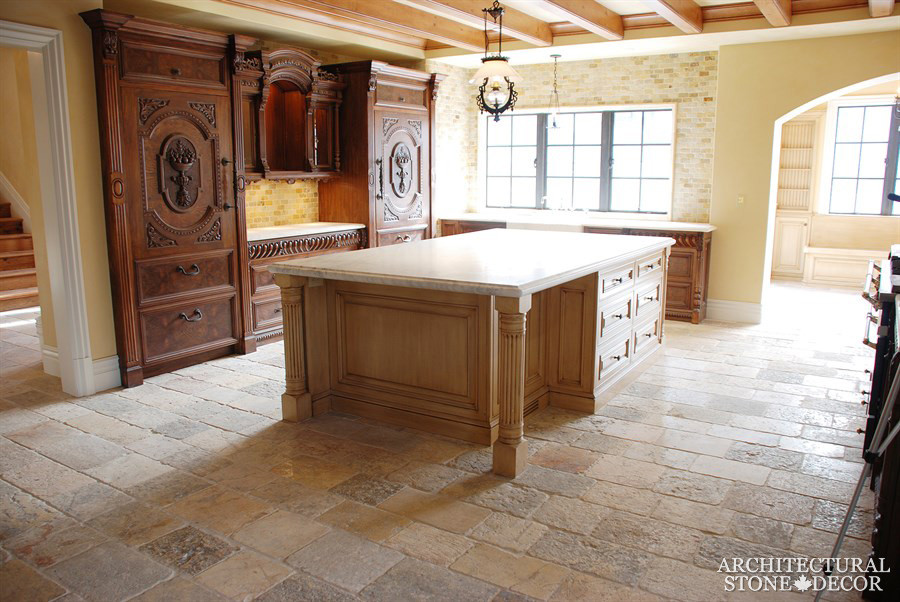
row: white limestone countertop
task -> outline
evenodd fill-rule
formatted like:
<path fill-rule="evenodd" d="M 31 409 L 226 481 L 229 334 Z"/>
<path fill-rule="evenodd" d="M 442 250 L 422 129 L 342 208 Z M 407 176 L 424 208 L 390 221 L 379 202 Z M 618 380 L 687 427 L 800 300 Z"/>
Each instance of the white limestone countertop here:
<path fill-rule="evenodd" d="M 529 230 L 492 229 L 483 231 L 388 246 L 279 262 L 268 267 L 270 272 L 308 277 L 511 297 L 519 297 L 543 290 L 588 274 L 608 269 L 620 263 L 634 260 L 673 245 L 675 240 L 665 237 L 607 235 Z"/>
<path fill-rule="evenodd" d="M 307 235 L 318 234 L 357 229 L 364 229 L 366 225 L 354 223 L 320 222 L 292 224 L 277 226 L 253 228 L 247 230 L 248 238 L 248 242 L 254 242 L 264 240 L 269 240 Z"/>
<path fill-rule="evenodd" d="M 583 227 L 596 227 L 625 228 L 651 230 L 670 230 L 688 232 L 711 232 L 717 229 L 714 225 L 703 223 L 629 219 L 621 219 L 606 217 L 599 217 L 594 214 L 577 211 L 512 211 L 505 212 L 463 213 L 442 215 L 439 219 L 448 220 L 492 222 L 505 223 L 508 228 L 578 231 Z"/>

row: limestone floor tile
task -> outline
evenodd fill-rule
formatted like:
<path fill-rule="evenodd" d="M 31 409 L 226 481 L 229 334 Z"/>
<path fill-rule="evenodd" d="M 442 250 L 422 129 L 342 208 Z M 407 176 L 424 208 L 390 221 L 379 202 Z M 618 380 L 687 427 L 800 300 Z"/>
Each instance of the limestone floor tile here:
<path fill-rule="evenodd" d="M 805 456 L 801 453 L 772 447 L 736 441 L 725 455 L 726 459 L 756 464 L 778 470 L 796 470 L 802 463 Z"/>
<path fill-rule="evenodd" d="M 48 459 L 42 457 L 41 459 L 25 466 L 8 470 L 4 475 L 4 479 L 19 488 L 37 497 L 46 500 L 56 495 L 73 491 L 95 482 L 92 478 Z"/>
<path fill-rule="evenodd" d="M 686 602 L 710 602 L 725 600 L 725 581 L 724 576 L 713 571 L 699 568 L 683 562 L 667 559 L 660 559 L 649 565 L 640 580 L 640 586 L 658 595 Z"/>
<path fill-rule="evenodd" d="M 641 489 L 604 481 L 599 481 L 581 497 L 586 501 L 616 509 L 629 511 L 636 514 L 649 515 L 659 503 L 663 496 L 645 489 Z"/>
<path fill-rule="evenodd" d="M 399 532 L 410 523 L 409 519 L 378 508 L 374 508 L 348 500 L 338 505 L 317 517 L 319 522 L 348 531 L 376 542 L 381 542 Z"/>
<path fill-rule="evenodd" d="M 298 456 L 282 463 L 272 468 L 272 472 L 279 476 L 292 479 L 306 486 L 319 489 L 329 489 L 353 476 L 357 471 L 351 468 L 320 458 L 314 458 L 306 456 Z"/>
<path fill-rule="evenodd" d="M 444 488 L 463 474 L 461 470 L 442 465 L 413 461 L 387 475 L 388 480 L 407 485 L 420 490 L 430 492 L 436 492 Z"/>
<path fill-rule="evenodd" d="M 227 600 L 224 596 L 184 578 L 176 576 L 155 586 L 131 600 L 134 602 L 217 602 Z"/>
<path fill-rule="evenodd" d="M 82 470 L 103 464 L 126 453 L 123 448 L 98 437 L 84 433 L 76 429 L 54 421 L 48 421 L 23 430 L 8 434 L 9 439 L 37 451 L 43 455 L 75 470 Z"/>
<path fill-rule="evenodd" d="M 92 519 L 86 524 L 130 546 L 138 546 L 153 540 L 182 526 L 183 521 L 169 513 L 163 512 L 136 501 L 118 507 Z"/>
<path fill-rule="evenodd" d="M 730 491 L 724 502 L 724 507 L 746 513 L 800 525 L 807 525 L 811 522 L 813 506 L 815 502 L 814 498 L 777 490 L 767 487 L 761 487 L 742 483 L 738 483 Z"/>
<path fill-rule="evenodd" d="M 40 574 L 24 563 L 16 559 L 12 559 L 0 565 L 0 583 L 2 587 L 3 599 L 11 602 L 16 601 L 43 602 L 53 600 L 66 593 L 66 589 L 62 587 L 57 583 Z"/>
<path fill-rule="evenodd" d="M 85 599 L 100 602 L 125 599 L 140 593 L 161 581 L 170 577 L 172 570 L 154 561 L 148 556 L 118 543 L 110 542 L 93 548 L 79 555 L 58 564 L 48 569 L 48 574 L 77 593 Z"/>
<path fill-rule="evenodd" d="M 490 514 L 489 510 L 467 503 L 459 501 L 444 495 L 423 493 L 413 489 L 408 488 L 399 492 L 381 504 L 380 508 L 451 532 L 464 534 L 483 520 Z"/>
<path fill-rule="evenodd" d="M 190 526 L 187 526 L 163 536 L 142 546 L 141 551 L 167 565 L 171 566 L 189 574 L 195 575 L 220 562 L 238 550 L 238 548 L 221 539 Z"/>
<path fill-rule="evenodd" d="M 643 551 L 598 540 L 594 538 L 551 529 L 529 550 L 529 555 L 579 571 L 614 580 L 627 585 L 635 585 L 647 566 L 653 562 L 656 557 Z"/>
<path fill-rule="evenodd" d="M 402 485 L 360 474 L 353 477 L 337 485 L 331 489 L 332 492 L 343 496 L 360 503 L 375 506 L 379 504 L 402 489 Z"/>
<path fill-rule="evenodd" d="M 610 513 L 593 531 L 593 535 L 598 539 L 636 548 L 658 555 L 679 559 L 690 558 L 699 550 L 703 535 L 702 531 L 619 511 Z"/>
<path fill-rule="evenodd" d="M 494 512 L 470 533 L 471 538 L 519 553 L 525 553 L 547 530 L 546 526 L 532 520 L 523 519 L 504 513 Z"/>
<path fill-rule="evenodd" d="M 547 468 L 573 473 L 584 473 L 597 459 L 599 455 L 586 449 L 553 443 L 549 443 L 530 458 L 530 462 Z"/>
<path fill-rule="evenodd" d="M 697 566 L 716 571 L 720 566 L 723 558 L 778 558 L 790 555 L 784 550 L 780 550 L 764 544 L 752 543 L 725 536 L 709 535 L 704 537 L 693 558 L 693 563 Z M 681 558 L 686 560 L 690 557 L 686 554 Z"/>
<path fill-rule="evenodd" d="M 135 442 L 146 437 L 148 433 L 145 430 L 96 412 L 87 413 L 66 420 L 66 424 L 88 433 L 93 434 L 106 440 L 122 445 Z"/>
<path fill-rule="evenodd" d="M 281 582 L 257 598 L 257 602 L 292 602 L 305 601 L 328 602 L 358 602 L 358 598 L 348 592 L 319 579 L 303 573 L 298 573 Z"/>
<path fill-rule="evenodd" d="M 663 496 L 651 514 L 653 518 L 713 533 L 725 533 L 735 513 L 734 510 L 667 496 Z"/>
<path fill-rule="evenodd" d="M 434 600 L 490 600 L 498 593 L 498 588 L 476 579 L 421 561 L 407 558 L 397 564 L 361 592 L 361 597 L 366 600 L 382 602 L 392 602 L 403 600 L 428 602 Z"/>
<path fill-rule="evenodd" d="M 580 500 L 559 496 L 552 496 L 534 513 L 533 518 L 537 522 L 563 530 L 588 535 L 601 523 L 610 512 L 606 507 Z"/>
<path fill-rule="evenodd" d="M 284 509 L 310 518 L 314 518 L 344 501 L 341 497 L 336 494 L 308 487 L 290 479 L 280 477 L 275 480 L 252 491 L 251 495 L 278 505 Z"/>
<path fill-rule="evenodd" d="M 518 484 L 542 491 L 546 493 L 560 494 L 569 497 L 579 497 L 592 487 L 596 483 L 593 479 L 580 475 L 562 471 L 549 469 L 536 465 L 531 465 L 515 479 Z"/>
<path fill-rule="evenodd" d="M 287 563 L 292 566 L 352 592 L 357 593 L 386 572 L 405 557 L 400 553 L 341 530 L 332 531 L 296 552 L 287 558 Z"/>
<path fill-rule="evenodd" d="M 581 573 L 573 573 L 561 583 L 550 599 L 555 602 L 620 602 L 624 601 L 633 602 L 661 602 L 663 599 L 656 595 L 639 589 L 604 579 Z"/>
<path fill-rule="evenodd" d="M 722 502 L 733 482 L 727 480 L 680 470 L 668 470 L 652 488 L 653 492 L 683 498 L 698 502 L 716 505 Z"/>
<path fill-rule="evenodd" d="M 87 473 L 101 481 L 119 489 L 123 489 L 134 486 L 159 476 L 171 470 L 171 467 L 136 453 L 131 453 L 86 471 Z"/>
<path fill-rule="evenodd" d="M 105 541 L 106 537 L 92 528 L 86 527 L 67 518 L 52 521 L 43 525 L 34 527 L 5 542 L 3 546 L 20 558 L 38 567 L 47 567 L 83 552 Z"/>
<path fill-rule="evenodd" d="M 518 556 L 486 544 L 477 544 L 449 567 L 454 570 L 494 584 L 504 588 L 508 588 L 530 578 L 543 567 L 545 563 L 532 557 L 526 556 Z"/>
<path fill-rule="evenodd" d="M 496 485 L 466 496 L 466 501 L 501 512 L 505 512 L 519 517 L 526 518 L 530 516 L 548 499 L 548 495 L 536 489 L 506 482 L 498 482 Z"/>
<path fill-rule="evenodd" d="M 573 573 L 571 570 L 556 564 L 546 563 L 538 571 L 522 581 L 512 586 L 512 590 L 533 599 L 544 600 L 548 599 L 558 590 L 562 583 L 568 579 Z"/>
<path fill-rule="evenodd" d="M 30 494 L 19 489 L 5 482 L 0 481 L 0 542 L 36 526 L 40 526 L 56 519 L 63 518 L 61 513 Z"/>
<path fill-rule="evenodd" d="M 848 502 L 856 485 L 841 481 L 793 472 L 773 470 L 766 483 L 770 487 L 781 490 L 837 502 Z"/>
<path fill-rule="evenodd" d="M 632 487 L 645 488 L 651 488 L 665 472 L 666 468 L 659 465 L 606 454 L 599 454 L 597 460 L 586 473 L 590 477 Z"/>
<path fill-rule="evenodd" d="M 251 551 L 242 551 L 217 564 L 196 576 L 198 582 L 232 599 L 245 599 L 251 596 L 258 595 L 289 576 L 293 571 L 287 567 L 266 557 Z"/>
<path fill-rule="evenodd" d="M 780 521 L 746 514 L 738 513 L 733 518 L 727 534 L 750 542 L 766 544 L 777 548 L 788 549 L 795 529 L 794 525 Z"/>
<path fill-rule="evenodd" d="M 147 503 L 161 506 L 165 506 L 206 488 L 212 485 L 209 481 L 180 470 L 174 470 L 125 489 L 126 493 Z"/>
<path fill-rule="evenodd" d="M 234 533 L 232 538 L 237 541 L 276 558 L 284 558 L 328 532 L 329 528 L 306 517 L 285 511 L 276 512 L 251 523 Z"/>
<path fill-rule="evenodd" d="M 88 520 L 121 505 L 133 501 L 131 497 L 102 483 L 91 480 L 90 482 L 77 489 L 58 493 L 47 498 L 48 502 L 56 508 L 81 520 Z"/>
<path fill-rule="evenodd" d="M 698 456 L 690 452 L 666 448 L 641 442 L 635 442 L 630 444 L 622 455 L 628 458 L 658 464 L 672 468 L 685 469 L 689 467 Z"/>
<path fill-rule="evenodd" d="M 686 433 L 678 431 L 667 431 L 655 442 L 658 445 L 695 453 L 721 457 L 727 452 L 731 445 L 732 440 L 693 433 Z"/>
<path fill-rule="evenodd" d="M 420 523 L 414 522 L 386 541 L 384 544 L 409 556 L 437 565 L 448 566 L 475 544 L 465 537 Z"/>
<path fill-rule="evenodd" d="M 191 495 L 171 505 L 168 509 L 175 514 L 184 518 L 226 534 L 232 533 L 246 524 L 264 516 L 272 511 L 272 507 L 255 499 L 222 488 L 218 486 L 213 486 Z"/>

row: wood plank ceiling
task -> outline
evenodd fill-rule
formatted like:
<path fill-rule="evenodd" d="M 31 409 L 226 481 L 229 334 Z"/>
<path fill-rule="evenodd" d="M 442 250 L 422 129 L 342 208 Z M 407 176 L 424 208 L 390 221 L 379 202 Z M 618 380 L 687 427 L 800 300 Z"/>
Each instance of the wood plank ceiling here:
<path fill-rule="evenodd" d="M 893 15 L 895 0 L 756 0 L 737 3 L 733 0 L 509 0 L 501 3 L 506 10 L 503 23 L 504 41 L 515 40 L 534 47 L 550 47 L 557 36 L 593 34 L 607 40 L 622 40 L 629 30 L 673 26 L 685 34 L 702 34 L 706 23 L 763 19 L 772 27 L 791 27 L 793 15 L 868 7 L 870 17 L 875 18 Z M 491 4 L 490 0 L 216 0 L 223 4 L 253 9 L 424 49 L 455 47 L 470 53 L 484 50 L 484 23 L 481 10 Z M 498 35 L 493 31 L 488 37 L 495 42 Z"/>

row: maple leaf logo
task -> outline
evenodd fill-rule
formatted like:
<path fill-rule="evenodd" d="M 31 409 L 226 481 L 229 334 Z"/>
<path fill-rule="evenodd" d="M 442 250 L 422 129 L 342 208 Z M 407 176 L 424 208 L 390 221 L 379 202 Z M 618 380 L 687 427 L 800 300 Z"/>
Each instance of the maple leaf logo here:
<path fill-rule="evenodd" d="M 812 582 L 804 575 L 802 575 L 793 582 L 793 586 L 800 592 L 805 592 L 812 586 Z"/>

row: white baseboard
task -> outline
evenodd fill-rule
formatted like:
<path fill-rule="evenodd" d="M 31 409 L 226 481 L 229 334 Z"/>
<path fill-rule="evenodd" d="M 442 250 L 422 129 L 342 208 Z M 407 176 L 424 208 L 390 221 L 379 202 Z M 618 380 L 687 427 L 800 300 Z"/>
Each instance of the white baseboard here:
<path fill-rule="evenodd" d="M 717 321 L 757 324 L 761 323 L 762 307 L 760 303 L 751 303 L 712 299 L 708 299 L 707 304 L 707 310 L 706 319 Z"/>
<path fill-rule="evenodd" d="M 94 378 L 94 386 L 97 392 L 100 392 L 121 386 L 121 378 L 117 355 L 93 361 L 92 366 Z M 48 345 L 44 345 L 42 349 L 42 360 L 44 372 L 53 376 L 60 377 L 60 371 L 58 353 L 57 349 Z"/>

